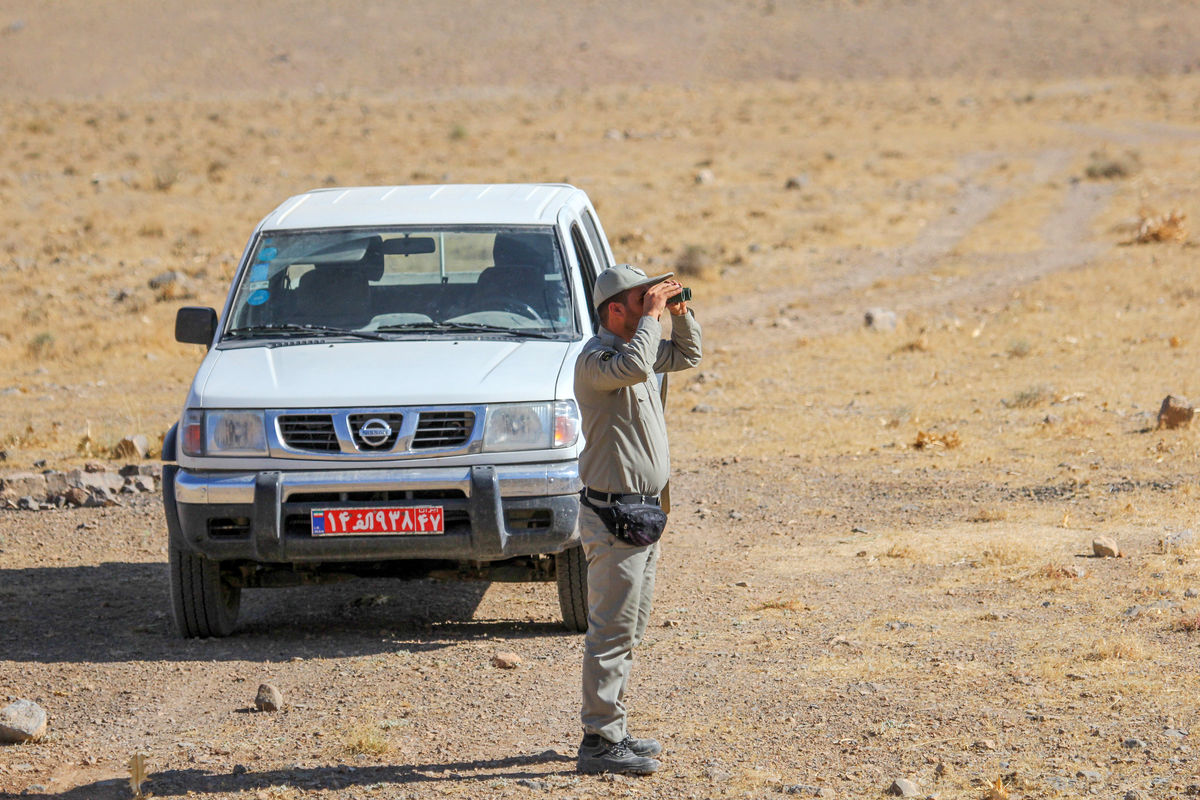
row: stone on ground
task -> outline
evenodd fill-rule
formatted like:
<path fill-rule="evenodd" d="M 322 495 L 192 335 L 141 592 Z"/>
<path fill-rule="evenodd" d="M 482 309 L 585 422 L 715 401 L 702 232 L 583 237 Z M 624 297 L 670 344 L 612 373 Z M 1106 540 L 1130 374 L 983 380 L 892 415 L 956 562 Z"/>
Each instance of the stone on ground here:
<path fill-rule="evenodd" d="M 1169 395 L 1162 401 L 1156 424 L 1158 429 L 1174 429 L 1188 426 L 1194 415 L 1194 408 L 1185 398 Z"/>
<path fill-rule="evenodd" d="M 1119 547 L 1115 540 L 1109 537 L 1102 537 L 1094 538 L 1092 545 L 1094 555 L 1098 557 L 1108 558 L 1110 557 L 1115 558 L 1121 555 Z"/>
<path fill-rule="evenodd" d="M 275 712 L 280 710 L 283 705 L 283 699 L 280 690 L 271 684 L 264 683 L 259 686 L 255 701 L 256 710 L 268 712 Z"/>
<path fill-rule="evenodd" d="M 44 710 L 34 701 L 19 699 L 0 710 L 0 743 L 20 743 L 36 740 L 44 734 L 47 726 L 47 716 Z"/>

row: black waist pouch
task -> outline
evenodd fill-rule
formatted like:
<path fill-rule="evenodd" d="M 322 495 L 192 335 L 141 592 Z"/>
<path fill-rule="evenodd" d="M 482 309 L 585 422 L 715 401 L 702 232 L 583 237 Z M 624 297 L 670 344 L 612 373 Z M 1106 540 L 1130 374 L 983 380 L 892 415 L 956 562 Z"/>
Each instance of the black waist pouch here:
<path fill-rule="evenodd" d="M 636 546 L 642 547 L 650 545 L 658 541 L 663 533 L 667 520 L 667 515 L 660 506 L 651 504 L 617 504 L 610 506 L 595 506 L 584 498 L 582 502 L 597 513 L 611 534 L 621 541 Z"/>

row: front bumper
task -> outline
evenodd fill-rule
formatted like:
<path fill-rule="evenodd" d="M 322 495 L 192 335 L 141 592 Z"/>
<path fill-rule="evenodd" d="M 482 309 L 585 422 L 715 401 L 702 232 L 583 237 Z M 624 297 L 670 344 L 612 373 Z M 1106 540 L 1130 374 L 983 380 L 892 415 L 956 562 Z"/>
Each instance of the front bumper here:
<path fill-rule="evenodd" d="M 582 487 L 576 461 L 538 464 L 436 468 L 237 472 L 193 472 L 172 464 L 164 465 L 163 490 L 168 529 L 175 545 L 214 560 L 244 560 L 262 563 L 307 563 L 409 559 L 442 559 L 492 561 L 518 556 L 558 552 L 578 542 L 579 491 Z M 433 535 L 312 536 L 309 512 L 317 508 L 360 508 L 407 505 L 440 505 L 445 509 L 446 533 Z"/>

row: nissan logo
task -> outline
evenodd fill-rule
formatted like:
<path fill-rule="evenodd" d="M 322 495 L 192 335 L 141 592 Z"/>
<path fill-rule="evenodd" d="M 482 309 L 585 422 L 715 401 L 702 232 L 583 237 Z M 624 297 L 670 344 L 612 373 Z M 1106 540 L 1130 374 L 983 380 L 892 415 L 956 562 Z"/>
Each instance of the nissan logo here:
<path fill-rule="evenodd" d="M 393 432 L 391 427 L 384 419 L 378 418 L 371 418 L 364 422 L 360 427 L 358 432 L 360 437 L 365 444 L 374 447 L 378 447 L 386 443 Z"/>

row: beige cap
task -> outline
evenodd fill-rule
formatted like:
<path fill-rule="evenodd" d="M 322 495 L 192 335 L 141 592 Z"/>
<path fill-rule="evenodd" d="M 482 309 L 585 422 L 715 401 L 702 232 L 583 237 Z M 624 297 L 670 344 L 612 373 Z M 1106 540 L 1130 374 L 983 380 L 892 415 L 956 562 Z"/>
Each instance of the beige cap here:
<path fill-rule="evenodd" d="M 602 271 L 597 277 L 594 285 L 593 296 L 594 307 L 598 310 L 610 299 L 625 290 L 644 285 L 653 285 L 673 277 L 674 273 L 670 272 L 650 278 L 641 270 L 629 264 L 619 264 Z"/>

